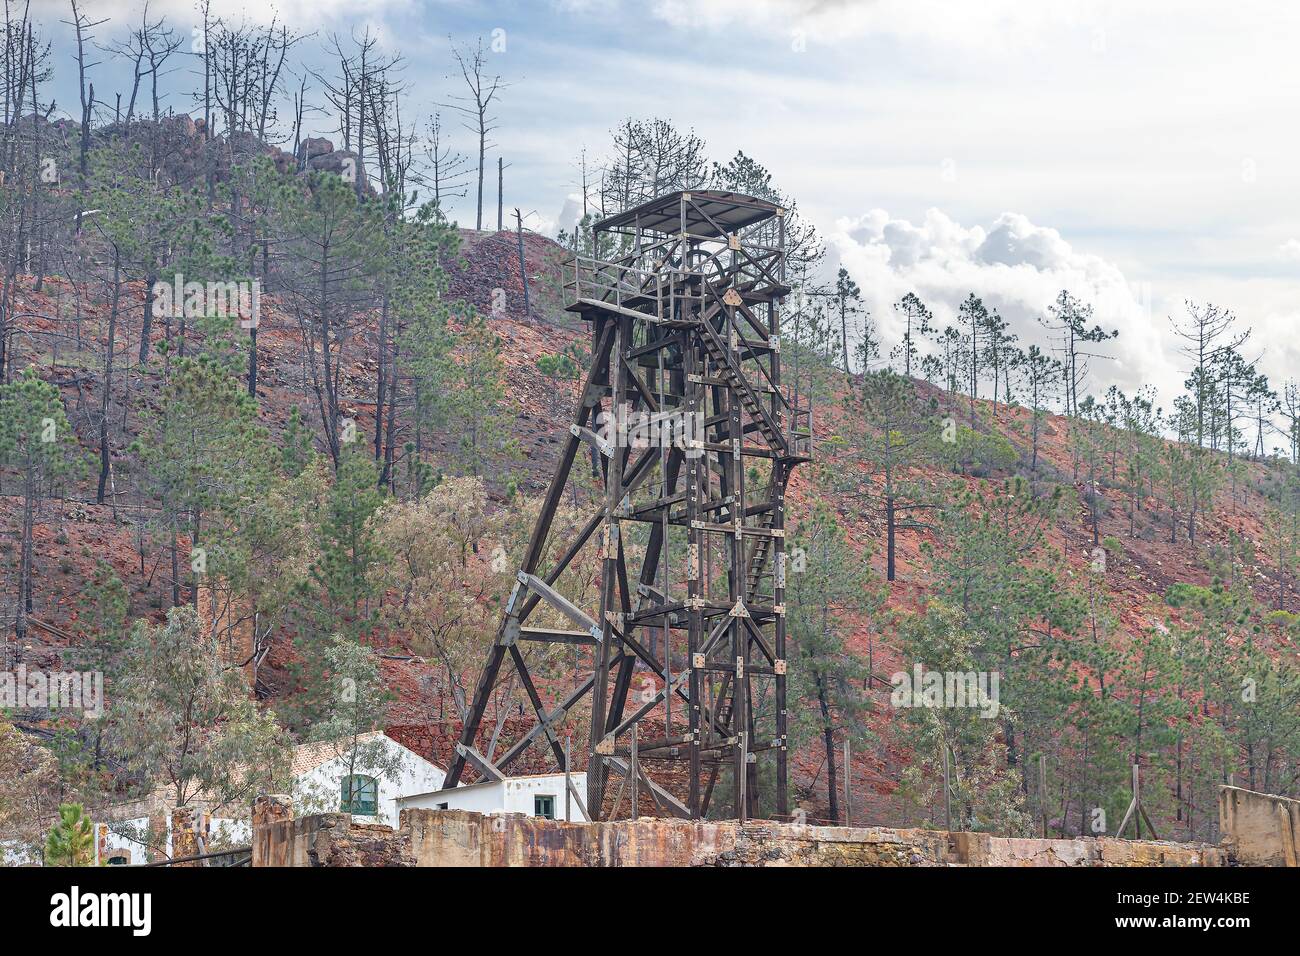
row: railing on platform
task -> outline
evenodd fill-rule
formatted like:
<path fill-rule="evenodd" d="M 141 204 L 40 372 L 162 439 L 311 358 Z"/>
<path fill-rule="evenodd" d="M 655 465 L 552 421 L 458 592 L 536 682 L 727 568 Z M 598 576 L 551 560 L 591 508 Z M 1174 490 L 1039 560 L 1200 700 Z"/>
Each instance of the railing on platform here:
<path fill-rule="evenodd" d="M 640 309 L 653 303 L 653 315 L 663 318 L 678 314 L 673 299 L 702 304 L 709 288 L 722 289 L 733 286 L 757 288 L 779 284 L 769 267 L 774 263 L 777 253 L 764 250 L 744 250 L 734 253 L 724 247 L 702 256 L 693 256 L 683 263 L 666 263 L 649 253 L 627 256 L 611 261 L 580 254 L 572 254 L 564 262 L 566 303 L 571 305 L 583 300 L 605 302 L 618 307 Z"/>

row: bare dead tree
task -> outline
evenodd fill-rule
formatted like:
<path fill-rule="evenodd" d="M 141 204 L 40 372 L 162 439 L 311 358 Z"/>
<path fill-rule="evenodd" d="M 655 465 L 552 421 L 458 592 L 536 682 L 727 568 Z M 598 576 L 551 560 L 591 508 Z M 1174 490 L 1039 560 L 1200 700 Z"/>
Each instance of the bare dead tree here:
<path fill-rule="evenodd" d="M 253 225 L 244 214 L 245 197 L 248 190 L 249 161 L 265 149 L 268 134 L 274 130 L 276 115 L 275 109 L 288 52 L 301 38 L 274 20 L 268 27 L 242 22 L 237 27 L 219 22 L 211 32 L 211 44 L 208 51 L 213 99 L 223 126 L 223 138 L 218 141 L 230 170 L 228 181 L 232 255 L 239 259 L 254 239 Z"/>
<path fill-rule="evenodd" d="M 130 30 L 125 38 L 103 47 L 105 51 L 119 58 L 126 60 L 131 64 L 132 78 L 126 113 L 124 121 L 128 137 L 135 114 L 136 105 L 141 85 L 145 77 L 149 75 L 147 34 L 151 26 L 148 17 L 149 5 L 146 1 L 143 8 L 140 25 Z"/>
<path fill-rule="evenodd" d="M 201 91 L 194 96 L 203 109 L 203 139 L 206 146 L 213 140 L 213 84 L 211 42 L 212 33 L 219 22 L 211 16 L 211 0 L 197 0 L 201 17 L 201 31 L 191 43 L 191 54 L 201 58 L 203 83 Z M 216 201 L 216 174 L 214 157 L 210 148 L 205 150 L 204 173 L 209 204 Z"/>
<path fill-rule="evenodd" d="M 373 155 L 379 174 L 379 181 L 384 193 L 395 193 L 396 205 L 390 214 L 395 214 L 406 207 L 406 183 L 412 172 L 414 145 L 417 138 L 413 126 L 403 118 L 402 102 L 408 87 L 399 79 L 404 63 L 399 57 L 385 63 L 384 69 L 376 71 L 367 84 L 367 95 L 362 103 L 369 118 L 367 126 L 370 134 L 368 154 Z"/>
<path fill-rule="evenodd" d="M 8 381 L 12 372 L 11 343 L 17 330 L 14 323 L 16 281 L 19 272 L 33 270 L 33 250 L 42 258 L 47 186 L 45 181 L 41 142 L 42 128 L 48 114 L 39 101 L 39 85 L 49 79 L 49 46 L 37 40 L 26 4 L 18 19 L 9 15 L 7 4 L 3 26 L 3 108 L 7 122 L 0 132 L 0 183 L 5 187 L 0 196 L 0 253 L 3 257 L 0 293 L 0 382 Z M 24 116 L 30 97 L 30 113 Z"/>
<path fill-rule="evenodd" d="M 212 96 L 224 125 L 224 133 L 227 137 L 253 135 L 263 144 L 274 134 L 277 118 L 277 98 L 281 91 L 286 59 L 290 50 L 304 38 L 274 20 L 266 27 L 245 22 L 233 27 L 219 21 L 212 30 L 209 56 L 212 81 Z"/>
<path fill-rule="evenodd" d="M 497 127 L 496 118 L 490 114 L 491 104 L 499 92 L 508 87 L 500 75 L 488 75 L 485 50 L 480 36 L 473 48 L 451 44 L 451 49 L 468 92 L 466 95 L 452 96 L 449 104 L 442 104 L 463 116 L 463 125 L 478 138 L 476 218 L 476 229 L 482 230 L 485 159 L 490 135 Z"/>
<path fill-rule="evenodd" d="M 268 29 L 261 50 L 261 60 L 257 74 L 260 98 L 257 133 L 259 141 L 266 143 L 278 117 L 275 107 L 275 103 L 285 70 L 285 63 L 289 50 L 305 38 L 299 35 L 290 33 L 287 26 L 281 25 L 277 35 L 275 22 Z"/>
<path fill-rule="evenodd" d="M 373 150 L 384 188 L 383 227 L 390 242 L 403 226 L 405 214 L 414 194 L 407 191 L 408 179 L 411 175 L 416 135 L 404 120 L 401 106 L 406 87 L 399 81 L 401 62 L 394 60 L 368 84 L 369 93 L 366 102 L 372 118 L 369 127 L 373 132 Z M 380 288 L 380 323 L 377 345 L 377 368 L 374 455 L 381 463 L 379 483 L 382 487 L 392 481 L 399 427 L 397 419 L 398 389 L 397 350 L 404 331 L 400 321 L 394 318 L 391 283 L 384 281 Z"/>
<path fill-rule="evenodd" d="M 627 118 L 613 133 L 613 149 L 606 163 L 605 187 L 611 194 L 611 205 L 626 209 L 666 192 L 699 188 L 707 182 L 709 176 L 703 140 L 692 131 L 682 132 L 664 119 L 638 120 Z"/>
<path fill-rule="evenodd" d="M 291 73 L 297 81 L 297 86 L 292 95 L 293 104 L 292 149 L 297 169 L 301 171 L 305 166 L 305 157 L 302 147 L 304 124 L 309 115 L 319 115 L 325 112 L 324 108 L 308 101 L 308 78 L 312 74 L 305 72 L 300 75 Z"/>
<path fill-rule="evenodd" d="M 52 99 L 43 109 L 38 92 L 40 84 L 47 82 L 51 76 L 49 43 L 39 44 L 35 36 L 32 24 L 28 21 L 26 33 L 27 43 L 28 85 L 31 107 L 29 131 L 30 137 L 28 198 L 30 206 L 30 226 L 24 253 L 28 272 L 35 271 L 35 291 L 42 291 L 46 266 L 47 234 L 57 217 L 46 212 L 55 204 L 48 201 L 57 185 L 57 161 L 44 155 L 42 132 L 55 105 Z M 36 252 L 34 265 L 31 251 L 34 245 Z"/>
<path fill-rule="evenodd" d="M 164 67 L 168 59 L 179 50 L 184 39 L 171 28 L 161 19 L 151 24 L 146 19 L 141 30 L 141 38 L 150 66 L 149 72 L 151 88 L 152 118 L 156 125 L 160 118 L 160 104 L 159 81 L 166 74 Z"/>
<path fill-rule="evenodd" d="M 583 210 L 581 218 L 585 219 L 590 213 L 590 196 L 592 185 L 591 179 L 592 171 L 588 163 L 586 146 L 580 149 L 578 158 L 574 165 L 578 172 L 578 178 L 573 184 L 581 190 Z"/>
<path fill-rule="evenodd" d="M 351 48 L 336 35 L 330 36 L 328 49 L 337 63 L 337 76 L 331 77 L 315 74 L 338 118 L 343 150 L 354 154 L 354 167 L 350 172 L 358 197 L 363 196 L 370 184 L 366 168 L 371 149 L 376 149 L 378 140 L 376 112 L 377 108 L 386 114 L 390 107 L 390 99 L 403 91 L 398 77 L 404 65 L 400 56 L 385 57 L 378 53 L 378 39 L 367 30 L 360 38 L 351 38 Z"/>
<path fill-rule="evenodd" d="M 435 112 L 428 122 L 428 135 L 425 150 L 429 171 L 428 182 L 432 189 L 434 201 L 441 209 L 444 197 L 464 197 L 467 187 L 467 158 L 447 145 L 440 114 Z"/>
<path fill-rule="evenodd" d="M 100 61 L 86 62 L 86 47 L 94 43 L 92 29 L 107 22 L 107 18 L 92 22 L 79 8 L 76 0 L 70 0 L 73 17 L 72 21 L 61 21 L 74 28 L 76 39 L 75 60 L 78 68 L 81 114 L 79 153 L 80 194 L 83 200 L 82 207 L 77 214 L 78 229 L 84 209 L 84 198 L 87 186 L 90 133 L 94 100 L 94 84 L 88 82 L 88 72 Z"/>

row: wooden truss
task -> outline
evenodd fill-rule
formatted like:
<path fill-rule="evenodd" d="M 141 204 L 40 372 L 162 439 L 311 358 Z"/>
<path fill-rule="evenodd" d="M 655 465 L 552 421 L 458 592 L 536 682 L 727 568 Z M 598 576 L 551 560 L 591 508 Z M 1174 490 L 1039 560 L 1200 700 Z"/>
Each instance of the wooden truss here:
<path fill-rule="evenodd" d="M 752 197 L 712 190 L 667 194 L 595 225 L 590 255 L 575 255 L 566 287 L 567 307 L 591 323 L 591 363 L 567 440 L 481 677 L 444 787 L 457 787 L 468 762 L 482 779 L 499 779 L 533 742 L 549 747 L 562 770 L 567 758 L 557 728 L 582 701 L 590 701 L 590 731 L 586 806 L 591 819 L 618 815 L 605 801 L 610 772 L 651 796 L 658 812 L 693 819 L 707 814 L 717 783 L 729 784 L 736 818 L 758 814 L 760 784 L 774 788 L 763 808 L 780 816 L 788 814 L 785 583 L 785 494 L 792 467 L 811 458 L 807 419 L 782 392 L 779 305 L 785 296 L 784 209 Z M 536 723 L 494 761 L 475 749 L 478 729 L 507 658 L 531 702 Z M 520 647 L 521 641 L 582 645 L 589 655 L 590 672 L 568 697 L 547 710 Z M 576 460 L 589 455 L 604 487 L 603 501 L 557 560 L 543 568 L 555 515 Z M 585 610 L 565 596 L 565 572 L 589 543 L 600 548 L 600 608 Z M 572 628 L 529 626 L 530 616 L 543 603 Z M 629 701 L 636 671 L 651 675 L 653 685 Z M 674 770 L 672 783 L 656 781 L 654 770 Z"/>

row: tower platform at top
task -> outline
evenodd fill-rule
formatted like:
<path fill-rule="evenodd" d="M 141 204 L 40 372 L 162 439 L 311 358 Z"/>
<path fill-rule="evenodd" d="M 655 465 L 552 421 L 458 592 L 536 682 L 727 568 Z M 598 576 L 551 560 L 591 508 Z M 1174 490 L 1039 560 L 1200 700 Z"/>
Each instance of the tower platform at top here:
<path fill-rule="evenodd" d="M 649 321 L 673 324 L 693 321 L 711 297 L 731 288 L 747 304 L 767 304 L 791 293 L 784 276 L 785 210 L 775 203 L 742 194 L 713 189 L 671 192 L 595 223 L 585 252 L 577 252 L 567 264 L 565 282 L 566 308 L 590 319 L 594 310 L 631 313 Z"/>

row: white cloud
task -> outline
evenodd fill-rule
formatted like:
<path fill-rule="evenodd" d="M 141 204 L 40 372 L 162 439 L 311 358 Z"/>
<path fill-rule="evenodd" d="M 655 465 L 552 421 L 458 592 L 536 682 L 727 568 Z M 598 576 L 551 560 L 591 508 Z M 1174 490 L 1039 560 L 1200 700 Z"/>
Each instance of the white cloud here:
<path fill-rule="evenodd" d="M 1279 247 L 1279 254 L 1286 259 L 1300 260 L 1300 239 L 1294 238 L 1290 238 Z"/>
<path fill-rule="evenodd" d="M 913 40 L 919 39 L 982 51 L 987 54 L 1040 44 L 1047 30 L 1063 26 L 1073 29 L 1097 29 L 1099 4 L 1086 4 L 1071 0 L 1044 0 L 1030 5 L 1017 0 L 981 0 L 977 3 L 955 3 L 947 0 L 724 0 L 656 0 L 652 14 L 675 28 L 697 30 L 746 30 L 771 35 L 803 35 L 816 42 L 835 43 L 853 42 L 874 34 Z"/>
<path fill-rule="evenodd" d="M 554 222 L 554 230 L 545 234 L 554 235 L 556 230 L 572 231 L 580 220 L 582 215 L 581 194 L 569 194 L 565 199 L 560 213 Z"/>
<path fill-rule="evenodd" d="M 1113 383 L 1129 391 L 1149 383 L 1157 385 L 1166 401 L 1178 387 L 1182 376 L 1170 362 L 1164 314 L 1153 310 L 1149 287 L 1130 283 L 1118 266 L 1098 255 L 1077 250 L 1055 229 L 1037 225 L 1020 213 L 1003 213 L 988 227 L 964 226 L 933 207 L 917 224 L 876 209 L 856 218 L 839 220 L 829 238 L 831 250 L 861 288 L 887 346 L 897 343 L 904 331 L 892 304 L 913 291 L 928 304 L 939 327 L 956 323 L 957 306 L 972 292 L 1003 316 L 1024 344 L 1053 345 L 1039 319 L 1063 288 L 1094 306 L 1096 322 L 1121 331 L 1120 339 L 1106 347 L 1115 361 L 1094 363 L 1094 388 L 1101 390 Z"/>
<path fill-rule="evenodd" d="M 381 19 L 392 14 L 418 12 L 424 5 L 421 0 L 274 0 L 270 2 L 254 2 L 250 0 L 211 0 L 208 16 L 234 24 L 241 22 L 268 23 L 275 20 L 307 33 L 324 24 L 364 24 L 367 18 Z M 117 30 L 127 24 L 137 25 L 144 9 L 143 0 L 98 0 L 83 6 L 82 12 L 93 21 L 106 19 L 110 20 L 98 32 Z M 183 32 L 191 26 L 201 26 L 201 14 L 195 0 L 149 0 L 149 14 L 151 21 L 165 16 L 171 26 Z M 34 15 L 51 23 L 71 17 L 67 0 L 36 0 L 32 8 Z"/>

